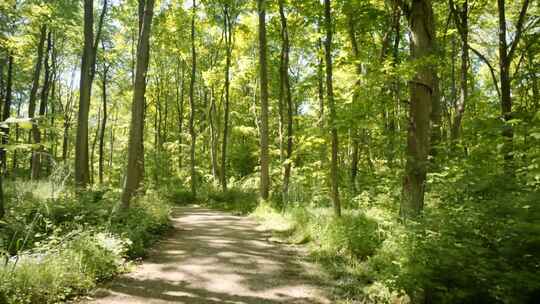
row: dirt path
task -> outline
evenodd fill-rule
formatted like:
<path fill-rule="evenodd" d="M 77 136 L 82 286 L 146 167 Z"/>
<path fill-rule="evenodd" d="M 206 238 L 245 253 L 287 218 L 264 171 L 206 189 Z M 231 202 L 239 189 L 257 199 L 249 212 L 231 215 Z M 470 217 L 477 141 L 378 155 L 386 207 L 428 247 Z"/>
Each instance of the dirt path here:
<path fill-rule="evenodd" d="M 211 210 L 195 207 L 183 207 L 175 209 L 173 216 L 174 229 L 169 236 L 158 244 L 145 261 L 132 272 L 121 276 L 96 291 L 91 302 L 87 300 L 87 304 L 184 303 L 196 304 L 203 303 L 265 304 L 276 303 L 332 303 L 325 295 L 324 287 L 318 285 L 317 272 L 316 267 L 306 262 L 301 261 L 302 253 L 292 247 L 268 242 L 269 233 L 257 229 L 257 224 L 249 219 Z"/>

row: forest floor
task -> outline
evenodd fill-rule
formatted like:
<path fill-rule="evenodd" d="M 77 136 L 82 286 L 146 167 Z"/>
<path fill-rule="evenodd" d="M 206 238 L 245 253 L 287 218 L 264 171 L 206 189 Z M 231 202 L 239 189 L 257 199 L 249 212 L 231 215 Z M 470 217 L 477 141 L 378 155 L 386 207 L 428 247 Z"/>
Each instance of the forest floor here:
<path fill-rule="evenodd" d="M 273 243 L 269 241 L 271 233 L 262 229 L 251 219 L 195 206 L 174 208 L 172 221 L 173 230 L 149 252 L 148 257 L 133 272 L 117 277 L 92 293 L 84 303 L 102 304 L 169 303 L 233 303 L 237 304 L 306 303 L 321 304 L 330 303 L 328 288 L 323 282 L 328 282 L 321 271 L 306 258 L 306 251 L 299 247 Z"/>

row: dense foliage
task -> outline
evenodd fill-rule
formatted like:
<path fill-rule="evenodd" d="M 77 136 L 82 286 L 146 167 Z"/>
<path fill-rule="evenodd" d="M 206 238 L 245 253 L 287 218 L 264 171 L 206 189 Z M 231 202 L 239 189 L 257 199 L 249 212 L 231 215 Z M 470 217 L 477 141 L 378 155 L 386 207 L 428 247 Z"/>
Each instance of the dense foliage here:
<path fill-rule="evenodd" d="M 540 7 L 538 1 L 478 0 L 337 0 L 313 1 L 291 0 L 205 0 L 73 1 L 9 0 L 0 2 L 0 97 L 1 105 L 0 254 L 6 259 L 0 269 L 0 302 L 29 303 L 55 302 L 82 291 L 122 270 L 124 258 L 140 256 L 167 224 L 167 201 L 186 204 L 200 203 L 241 214 L 251 213 L 276 233 L 276 241 L 309 244 L 314 258 L 327 268 L 337 285 L 337 297 L 345 302 L 492 303 L 535 303 L 540 296 L 540 94 Z"/>

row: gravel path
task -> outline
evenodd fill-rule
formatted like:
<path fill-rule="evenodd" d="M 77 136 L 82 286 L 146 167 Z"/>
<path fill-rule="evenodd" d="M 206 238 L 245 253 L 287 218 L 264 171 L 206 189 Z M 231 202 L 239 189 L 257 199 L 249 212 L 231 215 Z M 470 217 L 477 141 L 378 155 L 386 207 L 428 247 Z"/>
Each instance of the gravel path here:
<path fill-rule="evenodd" d="M 292 246 L 268 242 L 269 233 L 258 229 L 258 225 L 250 219 L 212 210 L 195 207 L 178 207 L 173 212 L 173 231 L 149 253 L 149 257 L 131 273 L 120 276 L 95 291 L 89 300 L 84 301 L 88 304 L 183 303 L 197 304 L 202 303 L 266 304 L 276 303 L 321 304 L 331 303 L 324 288 L 320 283 L 326 281 L 321 278 L 316 266 L 305 261 L 303 252 Z"/>

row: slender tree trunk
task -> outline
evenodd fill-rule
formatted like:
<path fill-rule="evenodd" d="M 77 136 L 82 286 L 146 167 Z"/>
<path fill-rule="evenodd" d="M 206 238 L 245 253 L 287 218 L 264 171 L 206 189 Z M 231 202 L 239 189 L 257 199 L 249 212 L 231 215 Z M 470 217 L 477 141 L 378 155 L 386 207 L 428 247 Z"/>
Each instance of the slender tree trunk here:
<path fill-rule="evenodd" d="M 16 148 L 13 154 L 13 156 L 12 171 L 15 172 L 18 170 L 18 152 Z M 20 129 L 16 124 L 15 129 L 15 143 L 18 143 L 20 138 Z M 21 108 L 22 104 L 23 103 L 19 102 L 17 108 L 17 117 L 20 117 L 21 113 Z"/>
<path fill-rule="evenodd" d="M 225 77 L 225 96 L 224 113 L 223 136 L 221 154 L 221 174 L 220 178 L 223 192 L 227 190 L 227 149 L 229 126 L 230 100 L 230 72 L 232 48 L 233 48 L 232 43 L 233 43 L 232 38 L 233 33 L 231 17 L 231 13 L 228 4 L 225 4 L 224 15 L 224 23 L 226 46 L 226 54 Z"/>
<path fill-rule="evenodd" d="M 461 124 L 465 110 L 465 106 L 468 99 L 468 80 L 469 58 L 468 27 L 468 0 L 464 0 L 461 9 L 458 13 L 454 12 L 454 19 L 459 31 L 462 43 L 461 48 L 461 59 L 460 82 L 460 96 L 455 105 L 455 114 L 453 123 L 451 136 L 453 141 L 456 141 L 460 136 Z"/>
<path fill-rule="evenodd" d="M 40 32 L 40 38 L 38 46 L 38 51 L 37 60 L 34 72 L 32 86 L 29 99 L 28 117 L 33 120 L 35 116 L 36 106 L 36 101 L 39 84 L 43 59 L 43 51 L 47 34 L 47 30 L 45 25 L 42 25 Z M 39 168 L 33 168 L 31 165 L 31 179 L 36 179 L 38 176 Z M 33 124 L 32 130 L 31 132 L 32 136 L 32 140 L 35 140 L 35 133 L 34 128 L 37 127 Z M 34 151 L 32 154 L 32 166 L 34 163 Z"/>
<path fill-rule="evenodd" d="M 101 109 L 100 107 L 98 111 L 97 124 L 92 142 L 90 153 L 90 183 L 94 185 L 95 168 L 94 170 L 95 158 L 95 151 L 96 145 L 98 141 L 100 129 L 101 121 Z"/>
<path fill-rule="evenodd" d="M 338 148 L 339 148 L 337 127 L 336 126 L 336 112 L 334 99 L 333 86 L 332 45 L 333 29 L 331 9 L 331 5 L 330 0 L 324 0 L 324 7 L 326 35 L 325 47 L 326 69 L 327 103 L 330 111 L 329 122 L 331 133 L 331 144 L 332 148 L 330 173 L 331 191 L 331 196 L 334 206 L 335 216 L 341 216 L 341 207 L 339 195 L 338 180 L 339 179 L 338 172 Z"/>
<path fill-rule="evenodd" d="M 354 192 L 356 192 L 356 181 L 358 173 L 359 151 L 359 146 L 360 142 L 359 135 L 359 131 L 355 124 L 351 128 L 352 153 L 351 158 L 351 185 Z M 357 41 L 356 36 L 354 18 L 349 12 L 348 17 L 348 31 L 349 37 L 351 44 L 354 57 L 356 60 L 360 60 L 360 52 Z M 353 107 L 358 104 L 359 95 L 358 90 L 361 84 L 359 80 L 355 84 L 355 86 L 352 98 L 353 98 L 351 107 Z M 356 71 L 360 80 L 362 73 L 362 68 L 360 64 L 356 64 Z M 364 129 L 360 133 L 365 134 Z M 390 36 L 388 33 L 388 37 Z"/>
<path fill-rule="evenodd" d="M 93 0 L 84 0 L 84 42 L 80 78 L 80 93 L 77 130 L 75 152 L 75 181 L 77 185 L 83 188 L 87 186 L 90 180 L 89 165 L 88 130 L 88 121 L 90 105 L 92 81 L 93 64 L 94 41 L 93 26 L 94 28 L 93 7 Z"/>
<path fill-rule="evenodd" d="M 101 121 L 100 131 L 99 138 L 99 174 L 99 183 L 103 185 L 104 167 L 104 153 L 105 135 L 108 116 L 107 105 L 107 92 L 108 70 L 108 66 L 104 65 L 103 69 L 102 80 L 102 109 L 103 117 Z"/>
<path fill-rule="evenodd" d="M 12 98 L 13 76 L 13 70 L 14 58 L 12 53 L 10 52 L 8 56 L 8 65 L 6 86 L 6 90 L 4 98 L 5 98 L 3 107 L 2 120 L 3 121 L 7 120 L 10 116 L 11 112 Z M 0 160 L 2 163 L 2 168 L 5 174 L 7 170 L 7 159 L 6 154 L 7 154 L 6 150 L 2 148 L 0 151 Z M 8 144 L 9 134 L 9 128 L 2 128 L 0 129 L 3 133 L 2 138 L 2 144 L 4 145 Z"/>
<path fill-rule="evenodd" d="M 283 188 L 283 202 L 286 203 L 289 197 L 289 184 L 291 175 L 293 142 L 293 108 L 291 88 L 289 74 L 289 57 L 290 45 L 287 21 L 284 9 L 285 0 L 279 0 L 279 8 L 281 24 L 282 47 L 281 54 L 281 85 L 283 93 L 281 98 L 285 101 L 281 103 L 286 104 L 287 114 L 286 122 L 287 128 L 286 141 L 287 141 L 284 167 Z"/>
<path fill-rule="evenodd" d="M 505 123 L 502 133 L 504 143 L 502 151 L 505 162 L 505 173 L 512 175 L 513 173 L 513 157 L 512 153 L 513 149 L 513 136 L 514 134 L 512 126 L 508 123 L 512 118 L 512 107 L 510 69 L 511 59 L 508 55 L 508 51 L 505 6 L 505 0 L 498 0 L 499 30 L 499 59 L 501 98 L 501 111 L 502 117 Z"/>
<path fill-rule="evenodd" d="M 191 53 L 192 65 L 190 85 L 189 92 L 190 114 L 189 121 L 189 130 L 191 139 L 190 148 L 190 157 L 191 193 L 196 197 L 197 189 L 197 184 L 196 161 L 195 157 L 196 141 L 196 134 L 194 125 L 195 115 L 196 113 L 194 93 L 195 93 L 195 86 L 197 67 L 197 56 L 195 42 L 195 29 L 196 7 L 196 2 L 197 1 L 193 0 L 193 8 L 191 24 Z"/>
<path fill-rule="evenodd" d="M 121 199 L 123 208 L 128 208 L 132 198 L 141 186 L 144 174 L 144 160 L 143 137 L 144 111 L 144 102 L 146 87 L 146 76 L 148 68 L 149 58 L 149 43 L 154 5 L 154 0 L 146 0 L 144 9 L 143 18 L 138 47 L 137 48 L 137 59 L 135 81 L 132 109 L 132 115 L 130 127 L 128 149 L 128 157 L 125 180 Z"/>
<path fill-rule="evenodd" d="M 425 64 L 418 67 L 414 76 L 409 85 L 410 93 L 410 103 L 409 124 L 406 153 L 407 159 L 403 184 L 400 213 L 403 218 L 412 218 L 420 214 L 423 208 L 425 187 L 428 164 L 428 156 L 430 149 L 430 118 L 433 95 L 435 90 L 434 83 L 435 74 L 433 68 Z M 434 42 L 435 36 L 432 4 L 430 0 L 414 0 L 409 10 L 408 19 L 411 32 L 411 60 L 421 62 L 434 54 Z"/>
<path fill-rule="evenodd" d="M 215 90 L 213 84 L 210 90 L 210 97 L 209 120 L 210 127 L 211 145 L 211 154 L 212 170 L 212 174 L 215 180 L 219 180 L 221 177 L 221 173 L 219 173 L 217 156 L 218 152 L 217 138 L 216 119 L 217 113 L 215 99 Z"/>
<path fill-rule="evenodd" d="M 41 92 L 39 108 L 38 113 L 41 120 L 45 114 L 47 106 L 49 91 L 51 80 L 51 72 L 49 59 L 51 51 L 52 45 L 52 35 L 50 31 L 47 35 L 47 46 L 44 60 L 45 64 L 44 81 Z M 37 122 L 33 124 L 32 129 L 33 142 L 37 145 L 32 154 L 32 180 L 36 180 L 40 178 L 41 172 L 42 155 L 44 152 L 43 146 L 41 144 L 41 133 L 39 129 L 38 123 Z"/>
<path fill-rule="evenodd" d="M 183 152 L 182 145 L 183 133 L 182 133 L 184 121 L 184 82 L 185 78 L 184 67 L 182 64 L 181 71 L 181 78 L 178 85 L 180 86 L 179 95 L 177 92 L 177 101 L 176 103 L 178 115 L 178 139 L 179 143 L 178 148 L 179 146 L 178 163 L 178 169 L 180 173 L 182 166 L 182 150 Z M 178 92 L 178 87 L 177 90 Z"/>
<path fill-rule="evenodd" d="M 270 160 L 269 155 L 269 131 L 268 118 L 269 114 L 268 95 L 268 77 L 267 54 L 266 21 L 266 0 L 258 0 L 259 27 L 259 48 L 260 90 L 261 108 L 260 137 L 260 146 L 261 150 L 260 155 L 260 166 L 261 170 L 260 185 L 260 196 L 263 200 L 267 200 L 269 197 L 270 182 L 269 169 L 269 164 Z"/>

